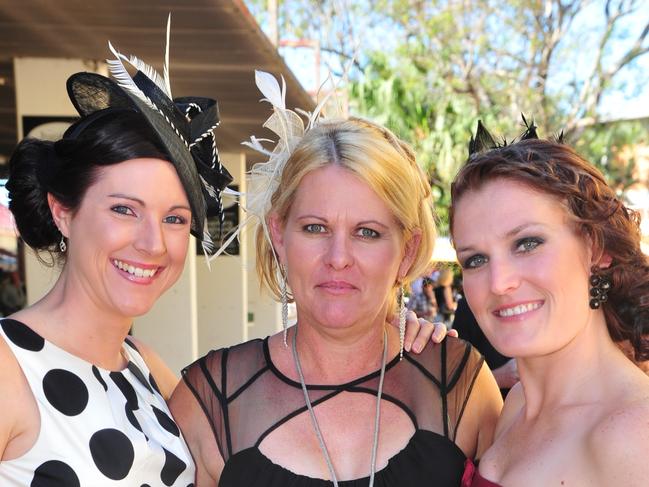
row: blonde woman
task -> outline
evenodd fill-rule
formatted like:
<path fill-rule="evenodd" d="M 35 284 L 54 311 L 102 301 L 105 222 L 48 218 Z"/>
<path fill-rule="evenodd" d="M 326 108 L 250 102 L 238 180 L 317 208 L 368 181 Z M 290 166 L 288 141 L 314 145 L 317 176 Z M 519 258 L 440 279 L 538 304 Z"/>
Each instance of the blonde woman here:
<path fill-rule="evenodd" d="M 482 357 L 466 343 L 449 337 L 440 345 L 429 344 L 418 356 L 405 352 L 401 360 L 398 329 L 385 324 L 396 308 L 401 286 L 420 275 L 428 265 L 435 236 L 430 188 L 410 149 L 385 128 L 360 119 L 323 122 L 308 130 L 289 156 L 265 216 L 272 240 L 258 233 L 259 278 L 280 299 L 287 284 L 297 308 L 297 324 L 289 329 L 286 343 L 282 334 L 209 353 L 184 371 L 184 378 L 169 403 L 185 434 L 197 464 L 197 487 L 214 486 L 419 486 L 458 486 L 465 459 L 477 457 L 491 444 L 494 425 L 502 404 L 498 388 Z"/>

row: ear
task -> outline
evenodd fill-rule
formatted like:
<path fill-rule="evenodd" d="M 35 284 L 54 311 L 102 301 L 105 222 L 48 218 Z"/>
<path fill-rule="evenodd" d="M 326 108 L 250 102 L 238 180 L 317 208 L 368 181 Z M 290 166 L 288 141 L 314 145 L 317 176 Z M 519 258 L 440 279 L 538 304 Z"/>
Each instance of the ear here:
<path fill-rule="evenodd" d="M 410 238 L 405 242 L 404 255 L 400 264 L 398 272 L 398 279 L 401 280 L 408 272 L 414 261 L 421 242 L 422 235 L 420 229 L 415 229 L 412 233 Z"/>
<path fill-rule="evenodd" d="M 590 258 L 591 268 L 605 269 L 609 268 L 612 262 L 612 256 L 599 246 L 596 246 L 591 238 L 587 237 L 586 242 L 588 246 L 590 254 Z"/>
<path fill-rule="evenodd" d="M 609 268 L 612 262 L 612 257 L 607 253 L 603 253 L 599 259 L 594 265 L 599 268 L 601 269 L 605 269 Z"/>
<path fill-rule="evenodd" d="M 267 223 L 270 234 L 272 246 L 281 265 L 286 263 L 286 255 L 283 236 L 284 227 L 283 223 L 276 213 L 273 213 L 268 216 Z"/>
<path fill-rule="evenodd" d="M 54 222 L 64 237 L 68 238 L 70 234 L 70 226 L 72 218 L 72 212 L 64 206 L 49 192 L 47 196 L 48 203 Z"/>

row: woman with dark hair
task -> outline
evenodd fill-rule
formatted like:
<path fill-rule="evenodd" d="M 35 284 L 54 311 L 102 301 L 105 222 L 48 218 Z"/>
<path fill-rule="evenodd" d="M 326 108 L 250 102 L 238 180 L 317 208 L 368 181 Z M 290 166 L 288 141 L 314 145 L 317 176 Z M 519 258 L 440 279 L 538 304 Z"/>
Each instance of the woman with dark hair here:
<path fill-rule="evenodd" d="M 185 487 L 194 481 L 195 471 L 192 457 L 165 403 L 178 379 L 148 347 L 127 336 L 133 318 L 147 312 L 161 295 L 174 284 L 183 270 L 191 231 L 208 250 L 211 243 L 205 229 L 206 215 L 220 210 L 218 195 L 230 178 L 214 157 L 212 128 L 217 124 L 216 101 L 202 98 L 171 99 L 167 83 L 160 86 L 143 74 L 149 70 L 140 63 L 134 79 L 125 72 L 119 55 L 110 65 L 120 84 L 93 73 L 78 73 L 68 80 L 68 94 L 82 117 L 56 143 L 25 138 L 11 157 L 8 184 L 10 207 L 22 239 L 35 251 L 46 251 L 62 270 L 52 289 L 34 304 L 0 321 L 0 454 L 0 483 L 4 486 L 123 486 L 160 485 Z"/>
<path fill-rule="evenodd" d="M 537 139 L 533 125 L 518 142 L 499 148 L 481 124 L 472 145 L 473 153 L 452 184 L 451 234 L 464 272 L 464 292 L 484 334 L 500 353 L 516 358 L 521 382 L 509 392 L 497 429 L 493 446 L 482 456 L 479 473 L 468 464 L 463 486 L 533 486 L 537 485 L 646 486 L 649 473 L 646 450 L 649 443 L 649 378 L 623 354 L 616 342 L 628 340 L 638 361 L 649 358 L 649 262 L 640 249 L 639 216 L 623 204 L 598 170 L 563 143 Z"/>

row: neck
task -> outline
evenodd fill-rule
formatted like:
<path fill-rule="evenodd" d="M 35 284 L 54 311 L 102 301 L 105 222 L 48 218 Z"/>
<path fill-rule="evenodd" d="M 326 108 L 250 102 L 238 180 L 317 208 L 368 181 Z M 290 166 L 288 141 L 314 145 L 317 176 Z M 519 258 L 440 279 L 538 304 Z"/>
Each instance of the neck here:
<path fill-rule="evenodd" d="M 50 342 L 72 354 L 95 365 L 111 370 L 120 370 L 127 364 L 121 354 L 122 344 L 132 324 L 132 318 L 116 315 L 99 306 L 89 298 L 90 294 L 85 292 L 81 283 L 71 281 L 66 278 L 65 269 L 53 289 L 31 307 L 17 314 L 16 319 L 22 319 Z"/>
<path fill-rule="evenodd" d="M 537 357 L 518 358 L 517 363 L 525 397 L 525 414 L 529 419 L 545 412 L 552 413 L 558 408 L 594 403 L 611 396 L 621 383 L 621 374 L 635 366 L 623 354 L 609 336 L 603 315 L 593 320 L 570 342 L 562 348 L 552 353 Z"/>
<path fill-rule="evenodd" d="M 361 330 L 347 330 L 343 333 L 339 329 L 334 332 L 310 326 L 306 323 L 300 322 L 290 330 L 289 343 L 292 339 L 292 334 L 297 332 L 297 349 L 306 382 L 314 384 L 338 384 L 347 382 L 377 370 L 381 367 L 385 336 L 388 341 L 388 361 L 398 353 L 399 343 L 398 332 L 386 323 Z"/>

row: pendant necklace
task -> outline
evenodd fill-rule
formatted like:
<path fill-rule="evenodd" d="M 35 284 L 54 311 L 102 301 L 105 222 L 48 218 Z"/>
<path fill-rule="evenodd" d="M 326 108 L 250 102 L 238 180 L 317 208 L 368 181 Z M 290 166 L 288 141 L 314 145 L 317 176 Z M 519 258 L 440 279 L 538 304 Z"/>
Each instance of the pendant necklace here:
<path fill-rule="evenodd" d="M 297 336 L 297 327 L 295 327 L 295 332 L 292 339 L 292 351 L 295 364 L 304 396 L 306 405 L 310 415 L 315 432 L 319 442 L 320 448 L 327 464 L 334 487 L 338 487 L 338 483 L 334 468 L 310 400 L 304 378 L 297 350 L 296 340 Z M 373 487 L 376 467 L 376 458 L 378 446 L 380 415 L 380 407 L 387 357 L 387 333 L 384 328 L 384 343 L 380 373 L 379 384 L 377 394 L 373 441 L 371 457 L 369 487 Z"/>

